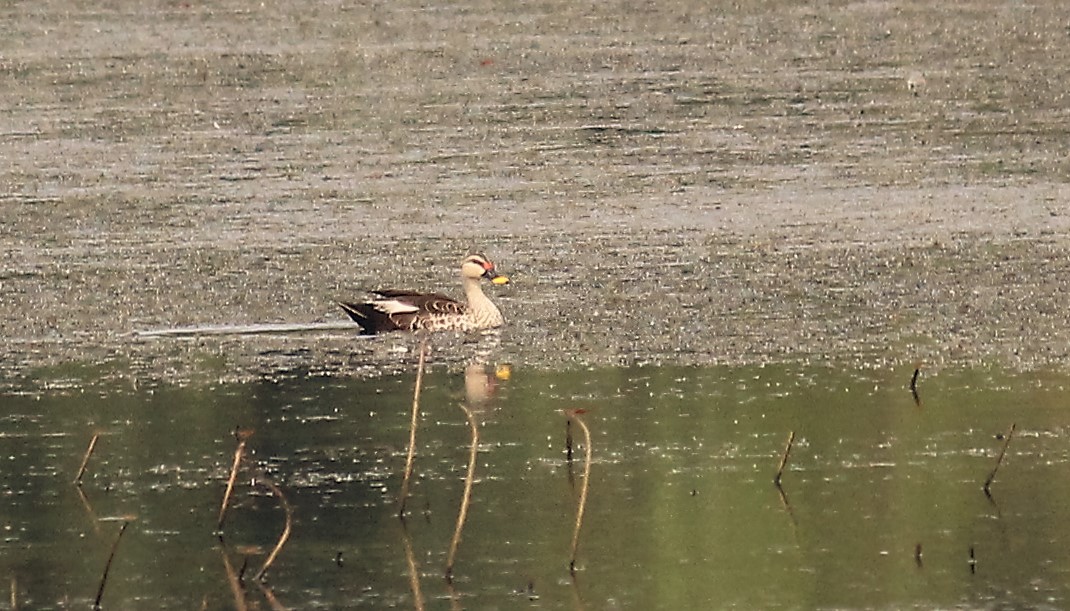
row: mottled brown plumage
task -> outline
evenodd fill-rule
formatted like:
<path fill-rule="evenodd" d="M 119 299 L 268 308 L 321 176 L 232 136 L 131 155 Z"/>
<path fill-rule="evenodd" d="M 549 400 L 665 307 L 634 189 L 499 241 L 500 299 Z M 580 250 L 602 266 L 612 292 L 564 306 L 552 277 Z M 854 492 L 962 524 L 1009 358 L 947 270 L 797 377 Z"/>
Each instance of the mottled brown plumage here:
<path fill-rule="evenodd" d="M 504 318 L 498 309 L 485 295 L 480 286 L 480 280 L 485 278 L 500 284 L 508 282 L 507 277 L 497 274 L 494 264 L 481 255 L 471 255 L 464 260 L 461 266 L 462 281 L 467 299 L 467 304 L 438 293 L 422 293 L 404 290 L 387 289 L 372 291 L 376 298 L 362 303 L 340 302 L 340 307 L 356 322 L 361 326 L 364 334 L 372 334 L 400 330 L 414 331 L 421 330 L 433 331 L 450 330 L 465 332 L 502 326 Z"/>

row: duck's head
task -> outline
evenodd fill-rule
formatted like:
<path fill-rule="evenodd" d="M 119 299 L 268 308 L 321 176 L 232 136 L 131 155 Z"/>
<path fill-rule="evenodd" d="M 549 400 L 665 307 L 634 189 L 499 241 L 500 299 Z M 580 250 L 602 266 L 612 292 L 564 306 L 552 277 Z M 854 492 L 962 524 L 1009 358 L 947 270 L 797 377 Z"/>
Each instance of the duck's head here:
<path fill-rule="evenodd" d="M 462 264 L 461 269 L 461 273 L 463 277 L 477 280 L 481 278 L 486 278 L 496 284 L 507 284 L 509 281 L 508 277 L 497 273 L 496 269 L 494 264 L 482 255 L 475 254 L 467 257 Z"/>

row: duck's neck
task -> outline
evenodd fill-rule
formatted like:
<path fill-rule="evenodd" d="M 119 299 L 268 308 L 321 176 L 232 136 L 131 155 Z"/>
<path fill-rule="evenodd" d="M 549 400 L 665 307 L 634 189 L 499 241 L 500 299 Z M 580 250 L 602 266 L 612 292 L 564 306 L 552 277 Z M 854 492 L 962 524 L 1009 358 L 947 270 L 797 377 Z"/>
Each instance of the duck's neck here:
<path fill-rule="evenodd" d="M 497 326 L 503 323 L 504 319 L 499 309 L 483 292 L 479 280 L 470 278 L 464 276 L 463 281 L 464 290 L 471 315 L 481 323 L 487 326 Z"/>

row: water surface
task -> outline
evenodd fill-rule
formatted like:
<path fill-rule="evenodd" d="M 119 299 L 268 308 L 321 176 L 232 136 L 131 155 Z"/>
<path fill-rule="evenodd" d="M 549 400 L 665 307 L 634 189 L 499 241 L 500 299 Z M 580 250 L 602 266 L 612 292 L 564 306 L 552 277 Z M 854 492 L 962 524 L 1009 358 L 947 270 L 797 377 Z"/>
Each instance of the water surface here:
<path fill-rule="evenodd" d="M 127 523 L 104 594 L 109 609 L 263 608 L 706 609 L 1067 608 L 1064 402 L 1070 353 L 1068 169 L 1066 8 L 1059 2 L 667 2 L 656 7 L 583 1 L 330 3 L 9 3 L 0 9 L 0 337 L 0 592 L 0 608 L 88 607 L 120 524 Z M 456 262 L 471 249 L 486 251 L 515 282 L 493 294 L 510 321 L 493 360 L 513 362 L 512 376 L 464 376 L 470 346 L 436 346 L 418 436 L 417 476 L 405 522 L 395 518 L 415 368 L 410 338 L 358 341 L 335 302 L 388 286 L 455 293 Z M 442 579 L 466 473 L 469 433 L 461 403 L 478 411 L 481 433 L 473 501 L 450 585 Z M 221 542 L 214 527 L 239 427 L 254 433 Z M 580 408 L 594 435 L 592 463 L 565 457 L 565 410 Z M 293 507 L 292 535 L 261 586 L 254 579 L 286 521 L 267 476 Z M 592 475 L 574 577 L 567 568 L 574 517 L 587 465 Z M 980 490 L 1012 422 L 1018 426 L 989 498 Z M 780 491 L 770 481 L 790 431 L 798 436 Z M 81 488 L 71 484 L 90 437 L 102 434 Z M 919 403 L 906 388 L 915 361 L 925 361 Z"/>
<path fill-rule="evenodd" d="M 195 388 L 78 390 L 7 396 L 0 423 L 3 535 L 0 565 L 25 608 L 60 608 L 90 604 L 121 519 L 132 520 L 117 553 L 104 597 L 107 608 L 229 608 L 272 600 L 287 608 L 527 608 L 550 609 L 1062 608 L 1068 603 L 1066 436 L 1063 419 L 1070 378 L 975 368 L 921 378 L 917 404 L 907 387 L 911 371 L 782 366 L 730 368 L 647 367 L 556 372 L 516 369 L 510 373 L 433 367 L 425 379 L 414 484 L 405 521 L 396 517 L 414 379 L 412 373 L 370 380 L 319 378 Z M 570 543 L 584 465 L 582 437 L 574 425 L 574 457 L 565 459 L 566 410 L 578 408 L 593 434 L 591 480 L 574 577 L 569 572 Z M 472 503 L 450 584 L 442 577 L 464 483 L 470 433 L 461 404 L 471 405 L 481 432 Z M 239 426 L 253 430 L 249 463 L 239 480 L 222 541 L 213 533 Z M 254 482 L 266 473 L 294 507 L 293 533 L 261 587 L 252 578 L 284 527 L 284 512 L 270 490 Z M 988 498 L 981 489 L 1012 422 L 1018 427 Z M 81 489 L 71 483 L 93 431 L 102 433 Z M 771 482 L 789 431 L 797 435 L 780 491 Z M 231 588 L 244 566 L 243 585 Z"/>

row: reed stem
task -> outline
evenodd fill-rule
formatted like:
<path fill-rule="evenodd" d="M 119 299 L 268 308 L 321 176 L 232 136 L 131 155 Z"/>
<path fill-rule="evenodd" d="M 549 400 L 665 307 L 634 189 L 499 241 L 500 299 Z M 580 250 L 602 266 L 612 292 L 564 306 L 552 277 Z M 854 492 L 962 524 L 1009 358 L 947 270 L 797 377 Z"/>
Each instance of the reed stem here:
<path fill-rule="evenodd" d="M 576 518 L 572 540 L 569 566 L 571 574 L 575 575 L 575 567 L 581 527 L 589 491 L 589 483 L 592 460 L 592 448 L 590 430 L 580 416 L 579 411 L 574 411 L 570 417 L 580 428 L 584 437 L 585 456 L 584 479 L 576 514 Z"/>
<path fill-rule="evenodd" d="M 984 484 L 983 489 L 986 495 L 990 496 L 990 487 L 994 480 L 997 472 L 1004 459 L 1008 447 L 1012 437 L 1016 429 L 1016 423 L 1012 423 L 1007 433 L 1004 438 L 1004 442 L 998 455 L 997 460 L 992 470 L 988 476 Z"/>
<path fill-rule="evenodd" d="M 285 526 L 275 546 L 269 555 L 264 564 L 254 577 L 254 581 L 262 581 L 266 573 L 275 560 L 290 536 L 292 528 L 293 512 L 292 507 L 279 487 L 272 481 L 268 478 L 264 476 L 263 480 L 270 489 L 274 495 L 278 497 L 285 513 Z"/>
<path fill-rule="evenodd" d="M 233 461 L 224 496 L 221 505 L 217 522 L 217 530 L 222 530 L 225 521 L 226 515 L 236 480 L 244 454 L 247 438 L 239 435 L 239 441 L 234 454 Z"/>
<path fill-rule="evenodd" d="M 85 453 L 79 469 L 73 483 L 77 485 L 81 485 L 83 476 L 87 469 L 88 464 L 97 444 L 100 434 L 98 433 L 94 433 L 90 441 L 87 449 Z"/>
<path fill-rule="evenodd" d="M 571 464 L 573 457 L 573 446 L 572 423 L 571 417 L 570 419 L 566 420 L 566 461 Z"/>
<path fill-rule="evenodd" d="M 795 431 L 790 431 L 788 438 L 779 463 L 778 469 L 774 478 L 774 483 L 777 487 L 781 487 L 781 481 L 783 472 L 788 462 L 795 438 Z"/>
<path fill-rule="evenodd" d="M 421 345 L 411 413 L 410 432 L 405 468 L 401 491 L 399 497 L 399 505 L 398 516 L 403 518 L 409 493 L 410 482 L 414 466 L 416 439 L 419 411 L 419 401 L 428 345 L 426 336 L 422 341 Z"/>
<path fill-rule="evenodd" d="M 920 372 L 920 362 L 916 367 L 913 373 L 909 387 L 914 401 L 916 406 L 921 406 L 921 400 L 917 390 L 917 382 Z"/>

